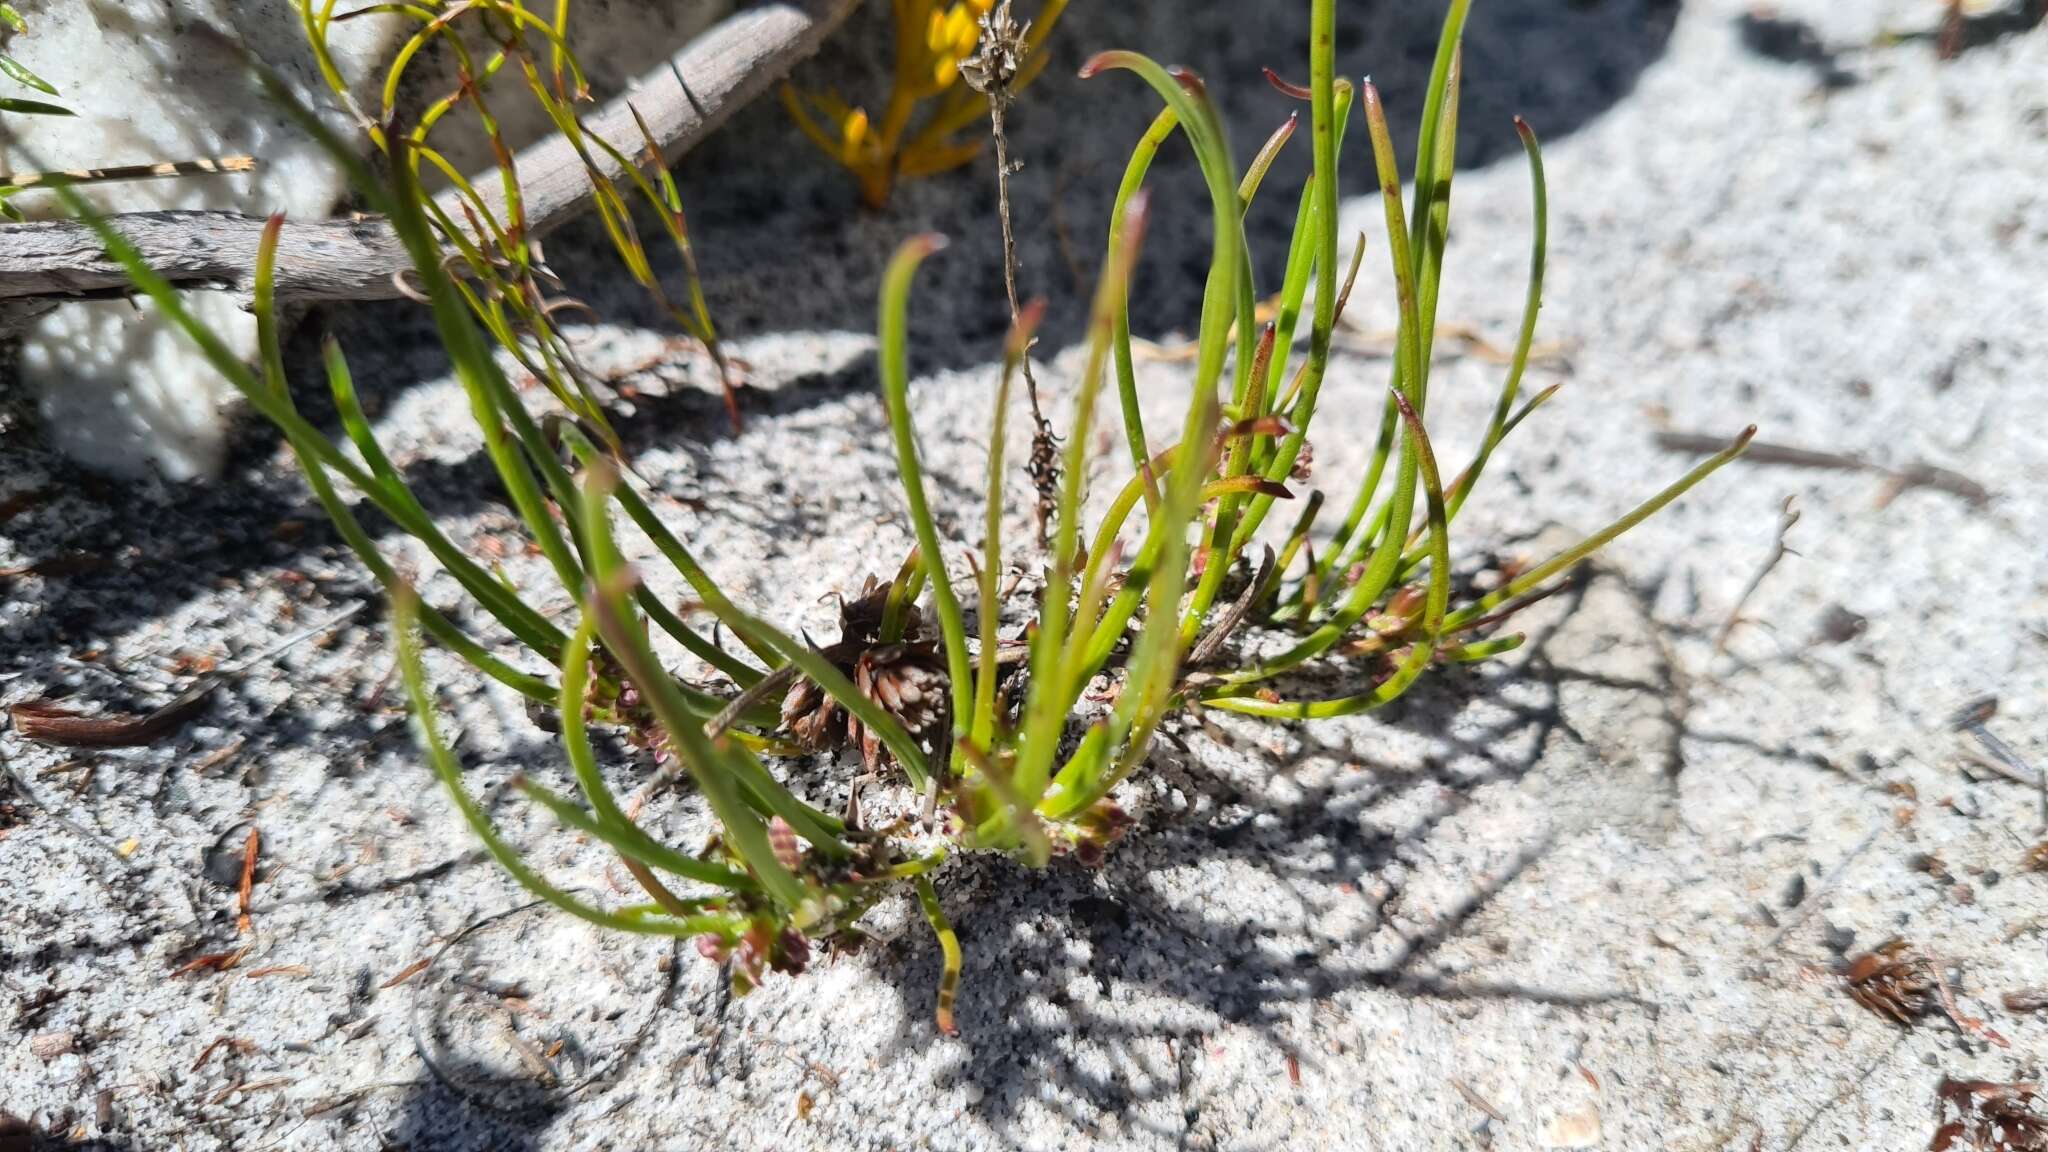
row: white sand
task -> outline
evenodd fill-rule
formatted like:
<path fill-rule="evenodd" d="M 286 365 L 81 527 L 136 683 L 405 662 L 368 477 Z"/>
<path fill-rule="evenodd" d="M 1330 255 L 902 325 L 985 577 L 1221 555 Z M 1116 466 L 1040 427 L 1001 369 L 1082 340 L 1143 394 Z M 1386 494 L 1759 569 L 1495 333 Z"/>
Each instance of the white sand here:
<path fill-rule="evenodd" d="M 1531 612 L 1525 653 L 1477 673 L 1441 675 L 1379 717 L 1300 726 L 1179 723 L 1128 796 L 1142 820 L 1100 872 L 962 860 L 939 878 L 967 954 L 959 1039 L 938 1037 L 929 1018 L 938 952 L 907 902 L 877 912 L 882 944 L 736 1001 L 690 949 L 606 936 L 536 909 L 461 930 L 527 902 L 469 841 L 375 689 L 390 664 L 384 625 L 366 619 L 226 692 L 210 714 L 163 748 L 82 756 L 96 770 L 75 794 L 65 756 L 0 733 L 0 756 L 36 797 L 0 842 L 0 1004 L 0 1108 L 132 1148 L 1330 1148 L 1907 1149 L 1927 1146 L 1941 1077 L 2038 1078 L 2048 1019 L 2000 1009 L 2001 992 L 2048 986 L 2048 875 L 2015 873 L 2042 830 L 2034 792 L 1968 767 L 1945 715 L 1979 693 L 2003 700 L 1992 728 L 2037 766 L 2048 762 L 2048 456 L 2038 436 L 2048 353 L 2048 31 L 2005 37 L 1941 64 L 1924 38 L 1865 48 L 1879 30 L 1931 28 L 1934 4 L 1786 5 L 1835 60 L 1794 60 L 1732 0 L 1573 7 L 1500 1 L 1475 15 L 1466 133 L 1476 164 L 1459 183 L 1443 316 L 1506 344 L 1520 306 L 1528 190 L 1504 115 L 1525 110 L 1549 142 L 1554 248 L 1542 339 L 1564 345 L 1528 382 L 1566 389 L 1503 450 L 1461 523 L 1461 555 L 1530 553 L 1544 525 L 1595 526 L 1689 464 L 1650 445 L 1656 421 L 1725 435 L 1754 420 L 1772 441 L 1960 469 L 1993 490 L 1986 506 L 1852 472 L 1742 464 L 1612 549 L 1587 586 Z M 550 253 L 615 326 L 587 335 L 598 367 L 654 362 L 624 427 L 671 518 L 735 592 L 787 624 L 826 622 L 818 596 L 894 566 L 908 543 L 865 337 L 880 259 L 902 235 L 939 225 L 960 240 L 920 279 L 914 400 L 944 530 L 972 546 L 999 314 L 987 163 L 866 216 L 771 106 L 747 113 L 683 169 L 714 303 L 756 379 L 744 432 L 730 437 L 701 358 L 660 355 L 655 322 L 577 228 Z M 371 592 L 261 434 L 246 439 L 224 488 L 95 495 L 18 429 L 9 434 L 0 498 L 53 487 L 52 500 L 7 522 L 0 567 L 83 548 L 114 567 L 7 586 L 0 690 L 10 702 L 67 682 L 110 691 L 58 659 L 94 647 L 139 678 L 182 653 L 241 653 Z M 542 585 L 487 485 L 459 397 L 404 307 L 330 318 L 380 402 L 379 426 L 461 540 L 506 539 L 514 576 Z M 1049 206 L 1057 198 L 1078 259 L 1093 268 L 1107 193 L 1150 108 L 1133 81 L 1052 79 L 1018 117 L 1029 290 L 1071 296 Z M 474 786 L 557 880 L 610 896 L 606 859 L 494 790 L 516 770 L 560 778 L 560 755 L 512 702 L 438 656 L 430 661 Z M 1212 39 L 1224 15 L 1076 7 L 1061 63 L 1125 42 L 1198 64 L 1227 97 L 1240 147 L 1286 111 L 1251 70 L 1296 59 L 1298 23 Z M 2010 1046 L 1963 1036 L 1937 1014 L 1908 1031 L 1851 1002 L 1830 967 L 1896 933 L 1952 965 L 1961 1004 Z M 1203 215 L 1170 157 L 1139 328 L 1191 327 Z M 1318 479 L 1343 499 L 1371 440 L 1386 359 L 1348 350 L 1336 362 L 1315 438 Z M 1462 461 L 1490 405 L 1499 368 L 1444 341 L 1431 398 L 1440 453 Z M 1344 55 L 1412 107 L 1425 21 L 1382 12 Z M 1768 548 L 1786 495 L 1804 515 L 1721 658 L 1711 641 Z M 266 842 L 252 937 L 236 936 L 232 887 L 249 821 Z M 818 75 L 871 73 L 887 55 L 870 13 Z M 1057 305 L 1044 376 L 1065 395 L 1076 365 L 1072 304 Z M 1377 243 L 1352 307 L 1368 331 L 1392 317 Z M 1144 372 L 1153 426 L 1170 421 L 1185 370 L 1155 363 Z M 826 804 L 840 799 L 848 769 L 801 763 L 791 775 Z M 195 955 L 250 946 L 235 973 L 166 978 Z M 687 806 L 649 810 L 655 827 L 691 846 L 703 827 Z M 1269 251 L 1291 201 L 1254 217 L 1254 243 Z M 1825 637 L 1837 607 L 1868 619 L 1860 636 Z M 1362 187 L 1364 138 L 1354 133 L 1346 171 Z M 1290 189 L 1306 162 L 1300 150 L 1269 187 Z"/>

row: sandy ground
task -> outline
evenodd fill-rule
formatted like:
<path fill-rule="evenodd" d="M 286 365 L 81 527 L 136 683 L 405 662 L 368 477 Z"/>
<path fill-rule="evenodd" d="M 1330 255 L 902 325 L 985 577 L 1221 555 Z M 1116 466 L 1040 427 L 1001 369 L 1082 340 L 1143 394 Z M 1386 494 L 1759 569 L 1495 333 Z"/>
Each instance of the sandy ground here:
<path fill-rule="evenodd" d="M 1983 503 L 1865 471 L 1742 464 L 1617 546 L 1568 593 L 1529 613 L 1530 646 L 1499 666 L 1440 676 L 1377 717 L 1299 726 L 1180 722 L 1128 796 L 1141 824 L 1100 871 L 960 860 L 940 880 L 968 956 L 957 1040 L 930 1023 L 938 951 L 906 902 L 876 911 L 878 945 L 737 1000 L 689 949 L 606 936 L 537 909 L 473 847 L 413 752 L 385 684 L 390 647 L 372 592 L 261 429 L 246 432 L 222 486 L 124 489 L 62 469 L 18 420 L 0 458 L 0 567 L 45 566 L 0 588 L 0 694 L 12 702 L 64 687 L 96 700 L 166 688 L 367 600 L 361 616 L 225 686 L 199 720 L 153 749 L 69 755 L 0 736 L 0 1107 L 78 1145 L 111 1148 L 1332 1148 L 1907 1149 L 1928 1147 L 1942 1078 L 2040 1078 L 2048 1018 L 2004 1010 L 2002 994 L 2048 986 L 2048 875 L 2019 868 L 2045 831 L 2036 791 L 1972 765 L 1948 715 L 1971 698 L 1999 697 L 1991 728 L 2032 764 L 2048 763 L 2048 460 L 2036 411 L 2048 397 L 2048 33 L 1991 13 L 1956 60 L 1936 60 L 1930 3 L 1797 4 L 1763 19 L 1736 2 L 1478 5 L 1444 319 L 1506 344 L 1519 309 L 1529 207 L 1507 113 L 1524 112 L 1550 142 L 1552 271 L 1534 387 L 1564 382 L 1560 400 L 1510 442 L 1462 522 L 1462 563 L 1527 554 L 1612 516 L 1688 464 L 1651 441 L 1659 426 L 1725 435 L 1754 420 L 1768 441 L 1966 473 L 1991 491 Z M 788 624 L 826 622 L 821 596 L 896 565 L 909 539 L 882 430 L 869 331 L 878 263 L 904 234 L 937 226 L 958 240 L 919 282 L 914 395 L 943 529 L 972 544 L 1000 309 L 987 162 L 867 215 L 770 106 L 750 111 L 684 166 L 714 304 L 754 372 L 744 432 L 729 434 L 703 362 L 671 347 L 583 228 L 549 251 L 613 323 L 586 334 L 591 357 L 640 393 L 620 422 L 673 520 L 735 592 Z M 1063 398 L 1075 373 L 1073 279 L 1091 274 L 1119 156 L 1150 113 L 1133 81 L 1052 78 L 1017 117 L 1027 287 L 1056 299 L 1044 377 Z M 325 317 L 374 389 L 379 424 L 431 507 L 479 550 L 517 538 L 419 319 L 393 306 Z M 1102 6 L 1071 16 L 1058 73 L 1094 48 L 1131 43 L 1197 65 L 1223 93 L 1241 151 L 1287 111 L 1253 69 L 1299 59 L 1300 20 L 1252 29 L 1219 6 Z M 558 754 L 515 704 L 439 657 L 430 661 L 474 787 L 558 880 L 603 894 L 624 879 L 497 788 L 516 771 L 562 776 Z M 1315 435 L 1317 481 L 1345 499 L 1373 435 L 1392 308 L 1375 246 Z M 1166 160 L 1138 327 L 1168 345 L 1191 324 L 1203 220 L 1183 159 Z M 1834 967 L 1896 935 L 1941 960 L 1969 1030 L 1935 1013 L 1908 1029 L 1854 1003 Z M 1461 460 L 1482 425 L 1500 369 L 1463 341 L 1442 340 L 1430 417 L 1441 453 Z M 1420 92 L 1428 19 L 1374 9 L 1341 44 L 1348 73 L 1373 72 L 1400 110 Z M 1803 514 L 1720 654 L 1714 639 L 1771 547 L 1785 498 Z M 882 43 L 871 23 L 814 66 L 812 78 L 871 75 Z M 251 826 L 263 842 L 251 935 L 237 933 L 234 890 Z M 1267 285 L 1291 206 L 1278 197 L 1252 221 Z M 1184 368 L 1157 361 L 1143 379 L 1160 422 L 1185 394 Z M 681 843 L 702 834 L 689 801 L 659 800 L 649 820 Z M 789 773 L 827 803 L 844 796 L 845 767 L 796 763 Z M 200 956 L 246 950 L 230 971 L 173 975 Z M 623 788 L 646 771 L 623 753 L 610 759 Z"/>

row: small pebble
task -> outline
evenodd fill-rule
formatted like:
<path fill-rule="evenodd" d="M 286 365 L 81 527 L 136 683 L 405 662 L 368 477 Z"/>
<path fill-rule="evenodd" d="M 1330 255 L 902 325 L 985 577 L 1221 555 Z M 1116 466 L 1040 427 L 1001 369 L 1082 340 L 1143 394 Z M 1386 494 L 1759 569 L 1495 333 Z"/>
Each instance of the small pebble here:
<path fill-rule="evenodd" d="M 1787 910 L 1797 908 L 1804 900 L 1808 892 L 1804 874 L 1795 873 L 1787 883 L 1780 898 L 1780 906 Z"/>
<path fill-rule="evenodd" d="M 1860 636 L 1868 627 L 1868 619 L 1862 615 L 1836 604 L 1830 606 L 1823 615 L 1819 627 L 1819 635 L 1823 642 L 1833 644 L 1845 643 Z"/>

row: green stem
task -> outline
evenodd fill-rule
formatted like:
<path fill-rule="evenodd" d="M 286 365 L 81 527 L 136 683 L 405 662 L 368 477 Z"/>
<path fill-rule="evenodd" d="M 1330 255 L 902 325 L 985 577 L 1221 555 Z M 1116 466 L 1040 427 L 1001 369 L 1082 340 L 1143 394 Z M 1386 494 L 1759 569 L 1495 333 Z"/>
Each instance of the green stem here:
<path fill-rule="evenodd" d="M 932 593 L 947 656 L 955 738 L 968 736 L 974 713 L 973 676 L 961 606 L 946 573 L 944 554 L 928 505 L 907 398 L 907 307 L 911 281 L 921 261 L 944 246 L 945 240 L 933 233 L 913 237 L 900 246 L 885 272 L 879 314 L 879 352 L 883 394 L 894 438 L 899 472 L 920 551 L 931 577 Z"/>
<path fill-rule="evenodd" d="M 727 915 L 704 915 L 689 917 L 655 917 L 609 912 L 587 904 L 549 883 L 525 862 L 519 851 L 500 835 L 487 814 L 462 784 L 460 766 L 439 734 L 434 720 L 432 694 L 424 676 L 415 626 L 418 618 L 418 600 L 408 589 L 393 601 L 394 621 L 401 672 L 421 744 L 436 775 L 474 834 L 483 842 L 488 853 L 525 889 L 557 908 L 599 926 L 641 934 L 688 936 L 710 933 L 725 935 L 735 931 L 738 918 Z"/>
<path fill-rule="evenodd" d="M 1141 188 L 1158 149 L 1179 123 L 1171 107 L 1161 110 L 1135 148 L 1127 166 L 1112 208 L 1107 252 L 1113 254 L 1121 249 L 1130 202 Z M 1141 470 L 1150 454 L 1137 393 L 1128 304 L 1117 313 L 1113 335 L 1115 362 L 1125 435 L 1131 454 L 1134 468 Z"/>

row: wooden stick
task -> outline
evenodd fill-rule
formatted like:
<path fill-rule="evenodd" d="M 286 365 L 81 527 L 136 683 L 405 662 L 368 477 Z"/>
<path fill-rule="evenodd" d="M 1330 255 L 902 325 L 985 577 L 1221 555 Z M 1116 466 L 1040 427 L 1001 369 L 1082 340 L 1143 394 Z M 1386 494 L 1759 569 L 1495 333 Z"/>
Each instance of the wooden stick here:
<path fill-rule="evenodd" d="M 632 109 L 644 116 L 667 162 L 672 163 L 817 47 L 859 0 L 780 0 L 743 8 L 710 29 L 585 120 L 584 127 L 632 157 L 643 151 Z M 278 244 L 276 290 L 280 303 L 378 299 L 401 295 L 394 277 L 410 265 L 400 241 L 381 217 L 354 220 L 287 221 Z M 134 291 L 120 265 L 107 256 L 88 227 L 72 220 L 0 225 L 0 331 L 67 299 L 125 297 Z M 178 286 L 250 293 L 263 218 L 219 211 L 150 211 L 116 215 L 112 222 L 158 272 Z M 591 199 L 589 174 L 568 140 L 559 133 L 523 149 L 516 158 L 531 235 L 538 237 L 575 216 Z M 494 212 L 502 211 L 503 191 L 495 169 L 474 182 Z M 610 156 L 594 156 L 606 176 L 616 179 L 624 174 Z"/>
<path fill-rule="evenodd" d="M 60 179 L 73 185 L 173 178 L 198 175 L 214 175 L 249 172 L 257 168 L 255 157 L 248 155 L 236 155 L 218 158 L 45 172 L 17 172 L 0 175 L 0 182 L 20 190 L 55 183 Z"/>

